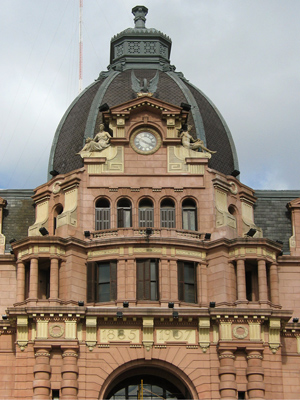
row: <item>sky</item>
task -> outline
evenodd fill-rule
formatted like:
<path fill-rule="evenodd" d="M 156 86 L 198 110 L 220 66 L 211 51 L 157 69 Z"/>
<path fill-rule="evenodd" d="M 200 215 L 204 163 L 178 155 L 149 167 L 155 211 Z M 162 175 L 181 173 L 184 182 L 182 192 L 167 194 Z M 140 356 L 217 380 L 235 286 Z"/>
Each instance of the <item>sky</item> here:
<path fill-rule="evenodd" d="M 146 27 L 160 30 L 172 38 L 171 64 L 193 84 L 203 91 L 218 108 L 228 125 L 234 140 L 238 155 L 241 182 L 255 189 L 278 190 L 300 190 L 299 168 L 300 146 L 299 134 L 300 124 L 300 0 L 146 0 L 139 2 L 135 0 L 83 0 L 82 26 L 83 44 L 83 89 L 92 83 L 109 64 L 110 39 L 116 34 L 134 25 L 131 9 L 137 5 L 145 5 L 148 9 Z M 49 155 L 53 138 L 57 127 L 66 110 L 79 92 L 79 0 L 1 0 L 0 70 L 1 78 L 0 103 L 0 189 L 32 189 L 46 182 Z"/>

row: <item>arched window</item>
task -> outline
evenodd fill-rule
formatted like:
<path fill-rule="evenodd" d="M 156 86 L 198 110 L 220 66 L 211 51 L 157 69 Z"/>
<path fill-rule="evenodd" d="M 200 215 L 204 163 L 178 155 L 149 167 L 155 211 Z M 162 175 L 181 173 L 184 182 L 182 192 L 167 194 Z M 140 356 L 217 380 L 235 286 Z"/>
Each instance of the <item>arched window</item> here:
<path fill-rule="evenodd" d="M 153 204 L 152 200 L 148 199 L 142 199 L 139 204 L 139 227 L 153 227 L 154 225 L 154 211 Z"/>
<path fill-rule="evenodd" d="M 59 204 L 55 207 L 53 215 L 54 216 L 53 223 L 53 233 L 54 235 L 57 227 L 57 221 L 58 215 L 62 214 L 63 210 L 63 206 L 60 204 Z"/>
<path fill-rule="evenodd" d="M 117 224 L 118 228 L 128 228 L 132 226 L 132 208 L 130 200 L 126 199 L 120 199 L 117 204 Z"/>
<path fill-rule="evenodd" d="M 161 203 L 160 210 L 161 224 L 161 228 L 175 228 L 176 224 L 175 223 L 175 205 L 173 200 L 166 198 L 168 199 L 164 199 Z"/>
<path fill-rule="evenodd" d="M 182 204 L 182 228 L 188 230 L 197 230 L 197 221 L 196 204 L 194 200 L 192 199 L 185 199 Z"/>
<path fill-rule="evenodd" d="M 107 199 L 103 198 L 101 198 L 97 200 L 95 210 L 95 230 L 99 230 L 110 229 L 110 203 Z"/>

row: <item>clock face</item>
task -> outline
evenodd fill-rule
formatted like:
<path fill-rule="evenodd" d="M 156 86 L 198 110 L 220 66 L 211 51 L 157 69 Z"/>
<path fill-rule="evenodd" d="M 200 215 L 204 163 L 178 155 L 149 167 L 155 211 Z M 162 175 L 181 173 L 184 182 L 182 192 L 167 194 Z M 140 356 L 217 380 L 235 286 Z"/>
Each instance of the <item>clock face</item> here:
<path fill-rule="evenodd" d="M 142 129 L 144 130 L 140 130 L 135 134 L 134 134 L 131 140 L 131 144 L 134 150 L 141 154 L 151 154 L 158 150 L 159 147 L 161 142 L 160 137 L 158 134 L 146 129 Z"/>

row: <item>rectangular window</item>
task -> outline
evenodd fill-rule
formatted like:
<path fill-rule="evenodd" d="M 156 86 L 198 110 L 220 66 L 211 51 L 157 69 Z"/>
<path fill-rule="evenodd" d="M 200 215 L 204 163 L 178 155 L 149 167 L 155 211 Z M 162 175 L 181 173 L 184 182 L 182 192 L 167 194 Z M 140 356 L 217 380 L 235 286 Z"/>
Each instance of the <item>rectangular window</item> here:
<path fill-rule="evenodd" d="M 190 303 L 197 303 L 197 297 L 196 274 L 196 263 L 190 262 L 178 261 L 178 292 L 179 300 Z"/>
<path fill-rule="evenodd" d="M 95 229 L 97 230 L 101 230 L 110 229 L 110 208 L 96 208 L 95 211 L 95 215 L 96 219 L 95 224 Z"/>
<path fill-rule="evenodd" d="M 41 299 L 48 299 L 50 296 L 50 261 L 48 260 L 41 260 L 39 261 L 38 270 L 38 298 Z"/>
<path fill-rule="evenodd" d="M 246 289 L 246 297 L 248 301 L 258 301 L 259 299 L 258 284 L 258 274 L 257 261 L 247 260 L 245 264 Z"/>
<path fill-rule="evenodd" d="M 142 259 L 137 261 L 137 299 L 140 300 L 154 300 L 152 301 L 158 300 L 158 260 L 154 259 Z"/>
<path fill-rule="evenodd" d="M 164 228 L 175 228 L 175 209 L 173 208 L 161 208 L 161 227 Z"/>
<path fill-rule="evenodd" d="M 29 298 L 30 281 L 30 263 L 28 262 L 26 263 L 25 264 L 25 299 Z"/>
<path fill-rule="evenodd" d="M 87 264 L 87 302 L 107 302 L 116 300 L 117 296 L 117 262 L 115 261 L 100 262 L 102 263 L 93 262 Z"/>

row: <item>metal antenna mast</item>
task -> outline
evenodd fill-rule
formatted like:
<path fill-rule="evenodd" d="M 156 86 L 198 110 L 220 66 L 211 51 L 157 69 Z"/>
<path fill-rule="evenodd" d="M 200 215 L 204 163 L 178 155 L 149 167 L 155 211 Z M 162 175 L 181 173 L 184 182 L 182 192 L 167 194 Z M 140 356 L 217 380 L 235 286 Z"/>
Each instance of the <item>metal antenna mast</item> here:
<path fill-rule="evenodd" d="M 82 14 L 83 4 L 83 0 L 79 0 L 79 94 L 82 90 L 82 52 L 83 48 L 82 35 Z"/>

